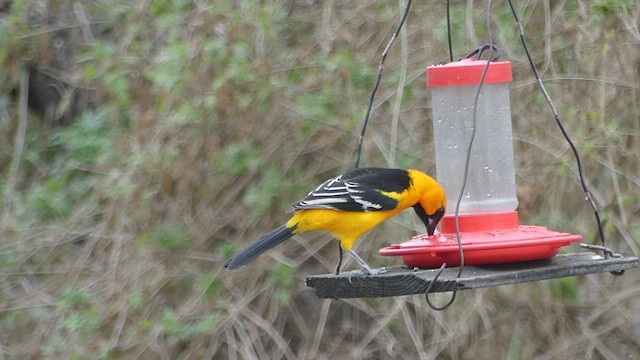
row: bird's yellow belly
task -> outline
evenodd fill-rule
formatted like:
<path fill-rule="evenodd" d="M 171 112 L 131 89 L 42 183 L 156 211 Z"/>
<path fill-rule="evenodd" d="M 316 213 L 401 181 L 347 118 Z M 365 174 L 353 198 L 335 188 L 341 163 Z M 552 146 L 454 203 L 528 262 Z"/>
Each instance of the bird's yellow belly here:
<path fill-rule="evenodd" d="M 366 232 L 382 222 L 400 212 L 400 210 L 386 211 L 356 212 L 348 212 L 325 209 L 311 209 L 297 212 L 287 223 L 287 227 L 297 225 L 295 233 L 300 234 L 304 232 L 322 230 L 327 231 L 331 233 L 340 240 L 343 249 L 349 251 L 357 239 Z"/>

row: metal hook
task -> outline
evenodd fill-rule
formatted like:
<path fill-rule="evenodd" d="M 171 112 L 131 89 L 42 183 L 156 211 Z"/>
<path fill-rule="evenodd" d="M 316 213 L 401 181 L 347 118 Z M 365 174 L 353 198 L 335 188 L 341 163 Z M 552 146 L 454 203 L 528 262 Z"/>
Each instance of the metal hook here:
<path fill-rule="evenodd" d="M 614 252 L 609 248 L 605 246 L 582 243 L 581 242 L 580 246 L 587 249 L 593 250 L 597 250 L 602 251 L 606 260 L 610 257 L 617 258 L 623 258 L 623 255 Z M 610 271 L 611 274 L 615 276 L 620 276 L 624 274 L 625 273 L 624 269 L 619 271 Z"/>

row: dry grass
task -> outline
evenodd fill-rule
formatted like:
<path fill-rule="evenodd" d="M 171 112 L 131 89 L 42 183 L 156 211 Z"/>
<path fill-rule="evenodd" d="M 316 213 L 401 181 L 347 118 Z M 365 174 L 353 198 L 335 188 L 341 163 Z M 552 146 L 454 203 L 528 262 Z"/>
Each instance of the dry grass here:
<path fill-rule="evenodd" d="M 387 299 L 321 300 L 303 284 L 307 275 L 333 271 L 337 256 L 336 243 L 325 234 L 308 234 L 289 241 L 240 271 L 228 272 L 221 265 L 227 256 L 285 220 L 284 210 L 313 184 L 352 166 L 353 150 L 379 59 L 400 14 L 399 2 L 327 1 L 317 2 L 284 1 L 207 3 L 182 1 L 129 2 L 16 2 L 2 13 L 0 59 L 6 72 L 0 98 L 4 154 L 13 159 L 0 162 L 10 185 L 3 183 L 2 239 L 0 243 L 0 358 L 255 359 L 414 359 L 479 359 L 640 358 L 640 283 L 634 270 L 619 278 L 608 274 L 463 292 L 451 308 L 441 313 L 430 310 L 422 296 Z M 635 1 L 544 2 L 519 5 L 533 55 L 570 134 L 580 149 L 591 189 L 604 218 L 608 244 L 623 255 L 639 255 L 640 125 L 640 9 Z M 534 84 L 506 4 L 498 3 L 492 10 L 495 40 L 514 67 L 512 103 L 521 221 L 582 234 L 588 242 L 596 241 L 596 227 L 577 180 L 574 160 Z M 443 4 L 416 2 L 400 39 L 391 50 L 365 143 L 363 165 L 415 167 L 434 172 L 429 90 L 424 87 L 424 66 L 447 61 Z M 59 69 L 68 88 L 90 92 L 89 108 L 69 127 L 51 129 L 38 125 L 39 114 L 31 113 L 23 150 L 14 140 L 22 110 L 19 105 L 20 71 L 24 65 Z M 458 57 L 485 41 L 484 2 L 453 2 L 455 52 Z M 399 262 L 375 256 L 378 247 L 407 239 L 421 228 L 408 213 L 371 232 L 357 248 L 374 265 L 393 265 Z M 63 62 L 51 46 L 60 38 L 70 47 Z"/>

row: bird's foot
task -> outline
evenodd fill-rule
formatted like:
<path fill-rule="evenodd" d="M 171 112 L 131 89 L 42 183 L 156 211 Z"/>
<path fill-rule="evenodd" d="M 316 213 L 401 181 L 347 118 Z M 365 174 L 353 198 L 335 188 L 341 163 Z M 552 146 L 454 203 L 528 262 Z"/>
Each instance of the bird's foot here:
<path fill-rule="evenodd" d="M 360 276 L 377 275 L 384 274 L 388 272 L 388 269 L 384 267 L 380 267 L 382 268 L 375 269 L 365 268 L 357 270 L 352 270 L 350 273 L 351 276 Z"/>
<path fill-rule="evenodd" d="M 380 267 L 382 268 L 374 269 L 371 271 L 371 275 L 379 275 L 384 274 L 390 271 L 385 267 Z"/>

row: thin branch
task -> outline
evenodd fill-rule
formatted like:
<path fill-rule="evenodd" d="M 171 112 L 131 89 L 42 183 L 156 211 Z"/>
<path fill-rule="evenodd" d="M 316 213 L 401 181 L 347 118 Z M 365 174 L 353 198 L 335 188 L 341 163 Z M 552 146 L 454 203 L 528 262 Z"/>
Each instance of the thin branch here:
<path fill-rule="evenodd" d="M 9 170 L 7 184 L 5 188 L 4 195 L 5 203 L 3 217 L 3 224 L 6 224 L 11 212 L 11 207 L 18 176 L 18 172 L 20 165 L 22 155 L 24 150 L 27 126 L 28 118 L 28 104 L 29 82 L 29 69 L 23 69 L 20 79 L 19 106 L 19 110 L 18 127 L 16 131 L 12 159 Z"/>

